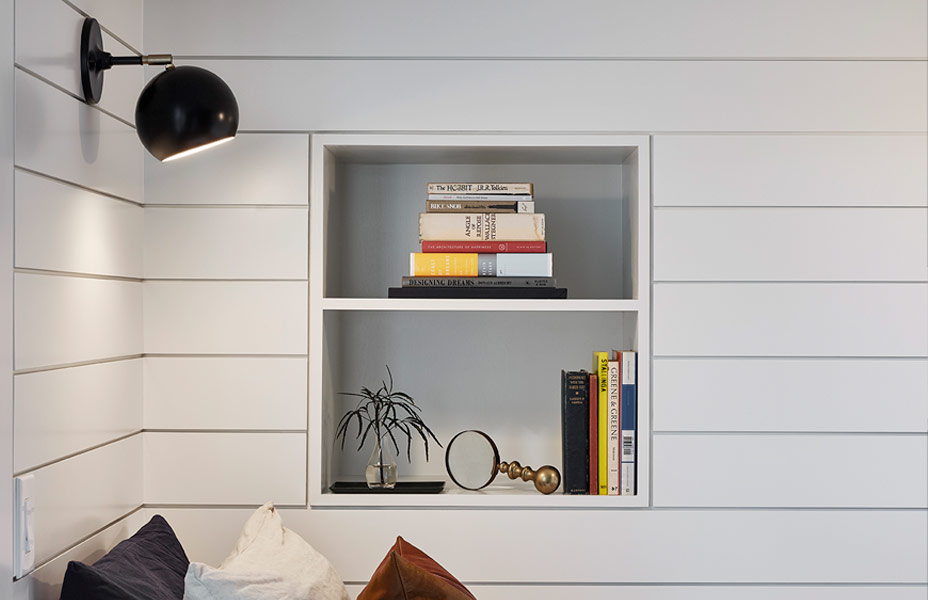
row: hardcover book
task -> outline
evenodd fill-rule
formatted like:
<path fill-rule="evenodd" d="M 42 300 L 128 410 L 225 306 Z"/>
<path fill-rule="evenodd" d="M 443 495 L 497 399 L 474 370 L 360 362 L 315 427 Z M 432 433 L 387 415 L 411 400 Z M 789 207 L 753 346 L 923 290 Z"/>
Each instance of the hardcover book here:
<path fill-rule="evenodd" d="M 421 242 L 421 252 L 426 253 L 442 252 L 447 253 L 546 253 L 546 242 L 542 241 L 451 241 L 426 240 Z"/>
<path fill-rule="evenodd" d="M 555 278 L 551 277 L 427 277 L 403 276 L 401 286 L 406 287 L 550 287 L 555 287 L 556 283 Z"/>
<path fill-rule="evenodd" d="M 562 449 L 563 489 L 565 494 L 589 494 L 589 469 L 588 460 L 589 438 L 589 375 L 587 371 L 561 371 L 562 393 Z"/>
<path fill-rule="evenodd" d="M 493 240 L 522 241 L 528 240 L 545 241 L 545 222 L 543 213 L 523 214 L 497 213 L 419 213 L 419 233 L 420 241 L 427 240 L 458 241 Z"/>
<path fill-rule="evenodd" d="M 609 409 L 608 398 L 608 352 L 604 351 L 593 352 L 593 369 L 597 373 L 598 393 L 598 471 L 599 495 L 608 495 L 607 475 L 608 471 L 608 453 L 607 449 L 608 437 L 608 413 Z"/>
<path fill-rule="evenodd" d="M 608 364 L 608 387 L 607 462 L 607 481 L 608 495 L 621 495 L 620 480 L 621 458 L 620 454 L 621 390 L 621 362 L 610 357 Z"/>
<path fill-rule="evenodd" d="M 589 433 L 588 459 L 589 471 L 589 488 L 588 493 L 591 495 L 599 495 L 598 454 L 598 376 L 594 373 L 590 373 L 588 389 L 589 391 L 589 425 L 588 429 Z"/>
<path fill-rule="evenodd" d="M 410 253 L 410 276 L 425 276 L 432 277 L 449 276 L 472 277 L 553 277 L 553 262 L 551 253 L 522 254 L 524 253 L 488 254 L 458 253 Z"/>
<path fill-rule="evenodd" d="M 388 298 L 448 299 L 567 299 L 567 288 L 545 287 L 504 287 L 388 287 Z"/>
<path fill-rule="evenodd" d="M 427 194 L 504 194 L 533 195 L 533 185 L 529 183 L 480 182 L 473 182 L 469 183 L 465 182 L 438 182 L 427 184 Z"/>
<path fill-rule="evenodd" d="M 621 424 L 622 446 L 621 477 L 622 495 L 633 495 L 637 494 L 636 485 L 636 467 L 637 375 L 637 353 L 633 351 L 622 351 L 621 356 L 622 363 L 621 372 L 622 381 L 621 402 Z"/>
<path fill-rule="evenodd" d="M 430 195 L 426 205 L 426 212 L 433 212 L 510 213 L 535 213 L 535 201 L 527 200 L 515 201 L 511 199 L 517 196 L 492 196 L 474 195 L 472 200 L 465 195 Z"/>

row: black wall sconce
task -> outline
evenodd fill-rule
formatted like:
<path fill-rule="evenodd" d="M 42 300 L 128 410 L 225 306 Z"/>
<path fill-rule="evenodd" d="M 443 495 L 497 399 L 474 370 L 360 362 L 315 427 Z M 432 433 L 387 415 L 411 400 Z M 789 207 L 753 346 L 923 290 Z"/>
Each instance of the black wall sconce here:
<path fill-rule="evenodd" d="M 162 161 L 173 160 L 231 140 L 236 135 L 239 115 L 237 102 L 230 88 L 221 78 L 207 70 L 192 66 L 174 67 L 171 54 L 119 57 L 115 57 L 103 50 L 101 31 L 98 22 L 92 18 L 86 18 L 83 25 L 80 51 L 82 88 L 85 99 L 90 105 L 98 103 L 102 95 L 104 72 L 114 66 L 127 65 L 164 65 L 166 70 L 154 77 L 144 88 L 137 101 L 135 116 L 137 133 L 143 145 L 153 156 Z"/>

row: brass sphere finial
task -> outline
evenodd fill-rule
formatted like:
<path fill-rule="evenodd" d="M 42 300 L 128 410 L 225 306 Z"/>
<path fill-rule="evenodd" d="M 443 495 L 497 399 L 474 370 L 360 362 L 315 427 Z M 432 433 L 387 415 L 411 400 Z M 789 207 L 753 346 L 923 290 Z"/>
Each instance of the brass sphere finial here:
<path fill-rule="evenodd" d="M 546 465 L 535 471 L 534 484 L 537 490 L 544 494 L 551 494 L 559 487 L 560 481 L 560 475 L 557 469 L 550 465 Z"/>

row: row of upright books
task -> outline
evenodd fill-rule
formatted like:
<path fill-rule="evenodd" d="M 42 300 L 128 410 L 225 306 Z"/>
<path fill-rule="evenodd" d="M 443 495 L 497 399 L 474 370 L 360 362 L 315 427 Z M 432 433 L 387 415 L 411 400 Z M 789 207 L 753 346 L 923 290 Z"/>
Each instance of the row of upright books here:
<path fill-rule="evenodd" d="M 420 252 L 411 252 L 409 258 L 409 275 L 402 277 L 401 286 L 388 288 L 388 298 L 512 298 L 535 299 L 566 298 L 567 289 L 557 288 L 553 273 L 553 257 L 547 250 L 544 213 L 535 213 L 534 186 L 530 183 L 428 183 L 427 189 L 426 212 L 419 214 L 419 230 Z"/>
<path fill-rule="evenodd" d="M 582 495 L 636 495 L 637 355 L 635 351 L 614 351 L 598 351 L 593 353 L 593 370 L 562 371 L 562 473 L 564 493 Z"/>

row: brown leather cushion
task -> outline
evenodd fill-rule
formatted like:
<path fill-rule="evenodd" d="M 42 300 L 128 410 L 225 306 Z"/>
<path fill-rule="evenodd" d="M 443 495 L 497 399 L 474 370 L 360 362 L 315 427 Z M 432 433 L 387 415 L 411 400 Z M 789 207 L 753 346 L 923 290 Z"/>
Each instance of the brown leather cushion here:
<path fill-rule="evenodd" d="M 419 549 L 407 542 L 400 536 L 376 570 L 367 586 L 361 592 L 356 600 L 477 600 L 463 584 L 431 558 Z"/>

